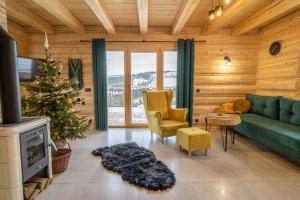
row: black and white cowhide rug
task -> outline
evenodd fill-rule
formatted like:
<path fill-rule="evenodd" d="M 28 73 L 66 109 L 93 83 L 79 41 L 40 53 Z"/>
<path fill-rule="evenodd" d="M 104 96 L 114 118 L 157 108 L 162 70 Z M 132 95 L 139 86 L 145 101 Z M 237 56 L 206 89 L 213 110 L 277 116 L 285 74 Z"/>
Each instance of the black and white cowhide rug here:
<path fill-rule="evenodd" d="M 102 159 L 102 165 L 106 168 L 115 172 L 121 174 L 123 180 L 129 181 L 132 184 L 152 190 L 163 190 L 172 187 L 175 183 L 176 179 L 174 173 L 161 161 L 157 160 L 153 152 L 143 147 L 139 147 L 134 141 L 129 143 L 119 144 L 108 147 L 108 146 L 95 149 L 92 154 L 96 156 L 100 156 Z"/>

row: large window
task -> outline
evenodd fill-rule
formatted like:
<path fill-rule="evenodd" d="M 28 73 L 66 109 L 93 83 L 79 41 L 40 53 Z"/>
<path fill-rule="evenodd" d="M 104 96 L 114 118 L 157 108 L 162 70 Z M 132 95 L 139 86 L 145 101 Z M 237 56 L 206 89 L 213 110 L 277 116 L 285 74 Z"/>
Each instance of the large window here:
<path fill-rule="evenodd" d="M 172 107 L 176 107 L 177 56 L 177 52 L 169 50 L 162 51 L 158 48 L 148 51 L 143 51 L 143 48 L 137 48 L 136 51 L 130 50 L 115 50 L 107 51 L 107 89 L 108 111 L 108 120 L 109 126 L 123 126 L 128 127 L 135 126 L 146 125 L 147 121 L 144 109 L 142 95 L 142 91 L 147 90 L 172 90 L 173 94 Z"/>
<path fill-rule="evenodd" d="M 157 73 L 156 75 L 157 63 L 157 53 L 153 52 L 131 52 L 131 88 L 132 122 L 134 124 L 143 124 L 147 123 L 142 98 L 141 92 L 144 90 L 149 90 L 156 89 L 156 81 Z"/>
<path fill-rule="evenodd" d="M 109 125 L 125 125 L 125 101 L 124 78 L 124 51 L 107 51 L 107 87 L 108 109 L 108 121 Z"/>
<path fill-rule="evenodd" d="M 164 51 L 163 54 L 163 75 L 164 79 L 163 82 L 163 86 L 164 90 L 173 90 L 173 94 L 172 107 L 176 107 L 176 89 L 177 71 L 177 52 L 175 51 Z"/>

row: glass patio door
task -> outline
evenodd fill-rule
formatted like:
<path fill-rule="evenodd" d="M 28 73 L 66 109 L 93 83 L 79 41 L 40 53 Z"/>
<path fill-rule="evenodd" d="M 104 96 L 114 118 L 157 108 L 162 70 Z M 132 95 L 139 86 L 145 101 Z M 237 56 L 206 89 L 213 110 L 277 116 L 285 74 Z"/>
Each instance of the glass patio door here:
<path fill-rule="evenodd" d="M 107 85 L 108 119 L 108 126 L 126 126 L 125 119 L 125 69 L 125 64 L 124 60 L 125 56 L 125 51 L 107 51 Z"/>
<path fill-rule="evenodd" d="M 142 90 L 153 90 L 157 88 L 156 80 L 157 80 L 157 52 L 130 52 L 131 59 L 130 57 L 131 63 L 131 124 L 134 125 L 143 124 L 147 124 L 147 120 L 145 115 L 143 103 L 142 98 Z"/>
<path fill-rule="evenodd" d="M 107 51 L 107 87 L 108 109 L 108 123 L 110 127 L 138 127 L 147 125 L 147 122 L 144 110 L 142 95 L 142 90 L 173 90 L 174 94 L 174 98 L 172 104 L 175 108 L 176 80 L 176 66 L 177 56 L 176 51 L 168 50 L 170 51 L 139 51 L 127 50 L 115 50 Z"/>

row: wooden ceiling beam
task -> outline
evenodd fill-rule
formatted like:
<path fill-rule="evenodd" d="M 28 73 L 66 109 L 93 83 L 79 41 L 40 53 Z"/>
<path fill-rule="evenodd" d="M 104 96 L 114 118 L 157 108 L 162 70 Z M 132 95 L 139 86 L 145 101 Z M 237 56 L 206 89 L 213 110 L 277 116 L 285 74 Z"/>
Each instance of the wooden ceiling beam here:
<path fill-rule="evenodd" d="M 137 0 L 137 4 L 138 10 L 139 20 L 140 30 L 141 34 L 146 34 L 148 29 L 148 0 Z"/>
<path fill-rule="evenodd" d="M 107 31 L 107 32 L 111 34 L 115 34 L 116 33 L 116 29 L 114 24 L 112 18 L 108 12 L 105 8 L 103 4 L 100 0 L 85 0 L 86 3 L 90 8 Z"/>
<path fill-rule="evenodd" d="M 46 11 L 56 18 L 62 22 L 74 31 L 78 33 L 85 33 L 85 29 L 83 24 L 73 15 L 61 1 L 57 0 L 31 0 L 35 3 L 41 7 Z"/>
<path fill-rule="evenodd" d="M 50 34 L 54 34 L 55 32 L 53 26 L 49 23 L 43 19 L 33 13 L 33 12 L 14 1 L 6 1 L 6 7 L 7 15 L 10 17 L 14 19 L 16 19 L 23 23 L 33 27 L 40 31 L 49 33 Z"/>
<path fill-rule="evenodd" d="M 241 35 L 250 31 L 256 28 L 259 28 L 267 24 L 279 19 L 284 16 L 300 8 L 300 0 L 277 0 L 272 3 L 260 11 L 256 14 L 247 19 L 241 23 L 232 28 L 232 35 Z"/>
<path fill-rule="evenodd" d="M 226 23 L 232 19 L 232 17 L 236 15 L 243 7 L 247 6 L 247 4 L 254 0 L 236 0 L 231 6 L 226 9 L 220 17 L 217 17 L 212 21 L 205 26 L 207 27 L 202 27 L 202 32 L 204 35 L 208 35 L 214 33 L 217 29 L 221 27 Z"/>
<path fill-rule="evenodd" d="M 179 10 L 177 14 L 174 22 L 172 28 L 172 34 L 176 34 L 180 32 L 183 28 L 188 20 L 191 16 L 197 7 L 200 1 L 201 0 L 184 0 L 181 5 Z"/>

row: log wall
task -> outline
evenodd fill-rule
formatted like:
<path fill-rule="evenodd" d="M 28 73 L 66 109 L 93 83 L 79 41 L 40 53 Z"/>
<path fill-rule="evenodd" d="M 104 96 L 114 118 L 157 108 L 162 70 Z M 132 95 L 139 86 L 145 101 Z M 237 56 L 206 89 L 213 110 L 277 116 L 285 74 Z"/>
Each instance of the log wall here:
<path fill-rule="evenodd" d="M 26 56 L 27 54 L 27 40 L 25 31 L 23 26 L 21 26 L 13 22 L 7 20 L 6 7 L 6 0 L 0 0 L 0 26 L 4 27 L 16 40 L 17 42 L 17 48 L 18 55 L 22 56 Z"/>
<path fill-rule="evenodd" d="M 198 119 L 202 123 L 206 114 L 217 109 L 220 104 L 243 97 L 247 93 L 255 93 L 257 57 L 258 49 L 258 35 L 254 34 L 233 37 L 229 35 L 229 30 L 221 30 L 216 34 L 208 36 L 200 36 L 200 30 L 192 28 L 186 28 L 180 35 L 170 35 L 170 28 L 151 28 L 148 35 L 140 35 L 138 27 L 119 28 L 118 34 L 114 35 L 105 34 L 101 28 L 93 26 L 87 26 L 87 33 L 83 35 L 75 34 L 63 27 L 56 27 L 57 34 L 53 35 L 49 35 L 50 51 L 54 58 L 62 60 L 64 64 L 64 75 L 67 76 L 67 62 L 70 57 L 83 59 L 83 70 L 84 88 L 91 88 L 93 92 L 88 92 L 82 91 L 82 96 L 86 99 L 87 105 L 78 107 L 82 114 L 87 115 L 94 120 L 93 91 L 92 56 L 91 43 L 87 42 L 80 42 L 80 40 L 90 40 L 94 38 L 103 38 L 120 41 L 129 40 L 168 41 L 175 41 L 179 38 L 193 38 L 196 40 L 207 40 L 203 42 L 196 43 L 195 54 L 194 115 L 194 120 Z M 118 49 L 133 50 L 137 48 L 158 51 L 166 49 L 175 49 L 176 42 L 141 43 L 108 43 L 108 49 Z M 43 47 L 44 37 L 42 33 L 27 29 L 28 55 L 32 57 L 44 57 Z M 224 66 L 224 56 L 227 55 L 232 58 L 233 64 L 231 67 Z M 200 93 L 195 92 L 200 88 Z M 159 60 L 158 63 L 163 63 Z"/>
<path fill-rule="evenodd" d="M 6 4 L 5 0 L 0 0 L 0 26 L 5 27 L 3 28 L 7 29 L 7 18 L 6 11 L 5 2 Z"/>
<path fill-rule="evenodd" d="M 297 11 L 263 28 L 260 33 L 259 55 L 257 71 L 257 94 L 275 96 L 284 96 L 286 97 L 300 99 L 300 39 L 299 35 L 300 29 L 300 11 Z M 280 53 L 275 56 L 269 55 L 269 48 L 273 41 L 280 41 L 282 47 Z"/>
<path fill-rule="evenodd" d="M 24 27 L 13 22 L 8 20 L 7 25 L 8 31 L 11 36 L 17 41 L 17 52 L 18 56 L 27 56 L 27 40 L 26 33 Z"/>

